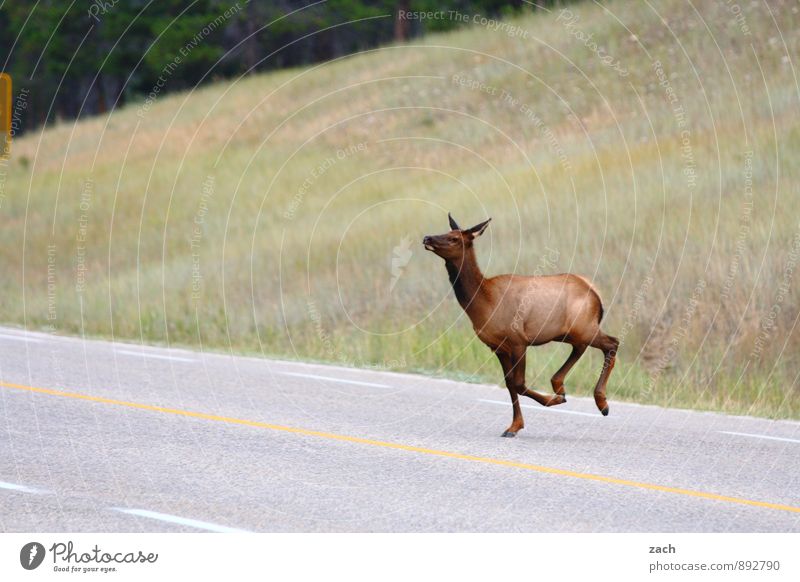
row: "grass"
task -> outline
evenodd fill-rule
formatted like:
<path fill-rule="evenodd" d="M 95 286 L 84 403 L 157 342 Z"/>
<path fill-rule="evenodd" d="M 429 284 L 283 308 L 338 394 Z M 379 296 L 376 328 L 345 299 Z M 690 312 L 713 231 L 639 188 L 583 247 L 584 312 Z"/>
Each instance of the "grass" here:
<path fill-rule="evenodd" d="M 515 20 L 525 37 L 476 26 L 303 69 L 258 75 L 159 98 L 148 110 L 134 103 L 107 116 L 53 126 L 15 141 L 2 186 L 0 321 L 32 328 L 427 373 L 475 381 L 501 382 L 497 360 L 477 339 L 452 295 L 441 260 L 421 250 L 421 236 L 445 231 L 448 209 L 463 224 L 495 219 L 477 249 L 485 274 L 575 271 L 591 277 L 603 293 L 606 309 L 604 328 L 624 342 L 608 388 L 611 399 L 784 418 L 800 418 L 797 262 L 800 258 L 798 85 L 792 55 L 800 54 L 800 17 L 794 2 L 742 3 L 744 21 L 737 21 L 726 3 L 667 0 L 656 4 L 620 2 L 570 5 L 573 14 L 539 13 Z M 544 390 L 570 349 L 556 344 L 529 350 L 528 384 Z M 570 394 L 590 394 L 602 361 L 593 353 L 580 361 L 566 382 Z M 392 257 L 406 263 L 392 288 Z M 610 54 L 627 74 L 602 62 Z"/>

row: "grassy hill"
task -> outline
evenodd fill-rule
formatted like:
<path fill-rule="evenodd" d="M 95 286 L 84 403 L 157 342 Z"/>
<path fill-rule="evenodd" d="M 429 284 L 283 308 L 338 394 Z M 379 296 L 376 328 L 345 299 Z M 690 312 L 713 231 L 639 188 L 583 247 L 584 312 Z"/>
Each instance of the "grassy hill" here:
<path fill-rule="evenodd" d="M 132 105 L 102 117 L 52 127 L 15 141 L 2 188 L 0 321 L 59 331 L 414 371 L 499 383 L 502 375 L 495 357 L 478 340 L 454 299 L 441 261 L 421 248 L 421 236 L 446 231 L 448 209 L 464 225 L 495 219 L 476 249 L 485 274 L 575 271 L 593 278 L 605 298 L 607 331 L 623 340 L 619 362 L 609 385 L 610 398 L 781 417 L 800 417 L 799 363 L 800 193 L 797 56 L 800 52 L 800 16 L 795 2 L 744 3 L 667 1 L 588 3 L 510 21 L 504 29 L 474 24 L 462 30 L 376 50 L 310 68 L 249 77 Z M 549 378 L 569 353 L 569 346 L 555 345 L 529 350 L 528 383 L 549 390 Z M 593 354 L 580 362 L 566 383 L 570 393 L 590 394 L 602 361 Z"/>

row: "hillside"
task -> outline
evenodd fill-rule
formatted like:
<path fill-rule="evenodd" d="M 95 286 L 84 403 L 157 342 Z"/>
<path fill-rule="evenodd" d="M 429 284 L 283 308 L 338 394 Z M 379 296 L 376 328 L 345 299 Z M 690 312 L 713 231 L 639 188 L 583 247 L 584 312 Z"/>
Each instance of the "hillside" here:
<path fill-rule="evenodd" d="M 606 303 L 606 328 L 624 342 L 609 387 L 610 398 L 778 417 L 800 417 L 797 262 L 800 258 L 798 84 L 795 58 L 800 52 L 800 16 L 796 2 L 741 3 L 665 1 L 657 3 L 582 4 L 493 26 L 479 24 L 409 44 L 389 46 L 313 67 L 248 77 L 125 107 L 106 116 L 55 126 L 15 141 L 2 190 L 0 322 L 57 331 L 431 373 L 500 383 L 502 374 L 495 358 L 476 338 L 452 295 L 442 262 L 421 248 L 422 235 L 445 232 L 447 210 L 464 224 L 494 219 L 476 250 L 485 274 L 577 271 L 594 279 Z M 570 348 L 558 345 L 529 351 L 529 382 L 545 389 Z M 593 355 L 581 361 L 567 383 L 569 393 L 589 394 L 601 362 Z"/>

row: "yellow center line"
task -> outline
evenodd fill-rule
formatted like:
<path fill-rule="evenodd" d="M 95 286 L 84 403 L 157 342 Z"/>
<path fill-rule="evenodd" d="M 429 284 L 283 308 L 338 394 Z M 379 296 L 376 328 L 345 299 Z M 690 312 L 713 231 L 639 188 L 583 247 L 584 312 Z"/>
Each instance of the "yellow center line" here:
<path fill-rule="evenodd" d="M 700 491 L 660 485 L 600 475 L 579 472 L 514 461 L 478 456 L 416 446 L 325 432 L 243 419 L 199 412 L 189 411 L 77 393 L 5 382 L 0 382 L 0 386 L 31 392 L 119 406 L 168 414 L 265 429 L 392 449 L 400 450 L 441 457 L 521 469 L 591 481 L 607 483 L 641 489 L 665 492 L 686 496 L 791 512 L 800 514 L 800 507 L 741 498 Z"/>

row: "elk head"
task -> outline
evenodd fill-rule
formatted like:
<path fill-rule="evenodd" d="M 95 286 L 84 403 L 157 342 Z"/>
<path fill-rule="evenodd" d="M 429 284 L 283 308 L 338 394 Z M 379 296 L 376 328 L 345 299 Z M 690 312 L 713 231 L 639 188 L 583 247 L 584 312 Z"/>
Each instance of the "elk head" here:
<path fill-rule="evenodd" d="M 468 229 L 461 229 L 449 213 L 448 214 L 449 224 L 452 231 L 438 235 L 428 235 L 423 238 L 423 244 L 426 249 L 433 252 L 442 258 L 459 264 L 465 252 L 472 247 L 472 241 L 483 233 L 491 220 L 491 218 Z"/>

